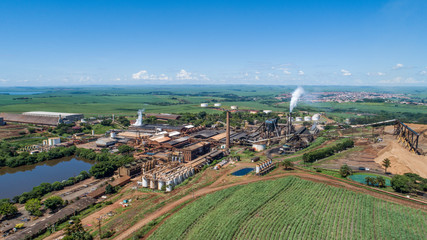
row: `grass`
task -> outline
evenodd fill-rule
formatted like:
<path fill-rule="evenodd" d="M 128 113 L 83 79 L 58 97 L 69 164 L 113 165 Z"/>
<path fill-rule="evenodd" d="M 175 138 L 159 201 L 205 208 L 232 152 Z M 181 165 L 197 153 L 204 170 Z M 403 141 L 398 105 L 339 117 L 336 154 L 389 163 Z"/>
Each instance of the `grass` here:
<path fill-rule="evenodd" d="M 294 177 L 287 177 L 282 179 L 253 183 L 242 186 L 237 186 L 207 195 L 188 205 L 166 220 L 148 239 L 297 239 L 343 239 L 347 238 L 364 239 L 423 239 L 427 232 L 427 213 L 401 205 L 378 199 L 368 195 L 305 180 Z"/>

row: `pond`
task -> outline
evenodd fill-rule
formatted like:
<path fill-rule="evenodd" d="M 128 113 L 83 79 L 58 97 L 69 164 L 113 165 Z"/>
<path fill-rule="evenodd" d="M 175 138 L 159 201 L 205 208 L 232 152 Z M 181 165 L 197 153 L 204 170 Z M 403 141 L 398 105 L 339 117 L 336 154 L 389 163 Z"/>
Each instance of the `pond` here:
<path fill-rule="evenodd" d="M 241 169 L 232 173 L 233 176 L 243 176 L 253 171 L 255 169 L 253 168 L 245 168 Z"/>
<path fill-rule="evenodd" d="M 15 168 L 4 167 L 0 168 L 0 199 L 5 198 L 12 198 L 23 193 L 32 190 L 32 188 L 41 184 L 42 183 L 52 183 L 56 181 L 61 181 L 78 175 L 82 171 L 87 171 L 92 167 L 93 161 L 81 160 L 74 158 L 63 158 L 59 159 L 51 160 L 32 165 L 22 166 Z"/>
<path fill-rule="evenodd" d="M 364 184 L 366 184 L 366 182 L 365 178 L 368 177 L 376 177 L 377 175 L 360 174 L 355 174 L 357 175 L 351 175 L 349 178 L 354 181 Z M 386 186 L 391 186 L 391 184 L 390 179 L 389 179 L 385 177 L 384 177 L 386 182 Z M 378 176 L 380 176 L 379 174 Z"/>

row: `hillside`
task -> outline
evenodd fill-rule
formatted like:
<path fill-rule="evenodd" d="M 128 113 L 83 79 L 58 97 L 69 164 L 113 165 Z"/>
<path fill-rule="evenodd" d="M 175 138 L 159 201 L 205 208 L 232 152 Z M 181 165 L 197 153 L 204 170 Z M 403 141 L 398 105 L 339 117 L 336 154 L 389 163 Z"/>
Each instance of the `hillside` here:
<path fill-rule="evenodd" d="M 427 212 L 392 203 L 363 194 L 322 184 L 300 179 L 296 177 L 287 177 L 282 179 L 254 183 L 242 186 L 236 186 L 207 195 L 190 204 L 171 216 L 155 231 L 150 235 L 149 239 L 294 239 L 342 239 L 346 238 L 363 239 L 421 239 L 427 235 Z"/>

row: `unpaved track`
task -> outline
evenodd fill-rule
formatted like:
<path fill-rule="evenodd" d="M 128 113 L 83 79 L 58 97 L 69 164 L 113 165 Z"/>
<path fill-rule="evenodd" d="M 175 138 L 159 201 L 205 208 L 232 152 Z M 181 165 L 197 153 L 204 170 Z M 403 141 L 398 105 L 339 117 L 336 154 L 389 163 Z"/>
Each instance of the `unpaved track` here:
<path fill-rule="evenodd" d="M 427 206 L 413 202 L 403 199 L 396 198 L 385 194 L 379 193 L 355 186 L 329 177 L 307 173 L 286 173 L 282 174 L 263 177 L 257 177 L 240 182 L 233 183 L 228 185 L 216 187 L 208 186 L 193 193 L 195 198 L 211 193 L 228 188 L 234 186 L 239 185 L 243 185 L 254 182 L 261 181 L 270 180 L 287 176 L 296 176 L 311 181 L 323 183 L 337 187 L 343 187 L 350 190 L 367 194 L 389 201 L 421 209 L 427 212 Z M 121 234 L 114 238 L 119 240 L 128 239 L 134 233 L 147 224 L 151 221 L 163 215 L 172 210 L 176 207 L 180 205 L 193 198 L 192 193 L 174 202 L 170 203 L 166 205 L 162 208 L 148 215 L 143 219 Z"/>

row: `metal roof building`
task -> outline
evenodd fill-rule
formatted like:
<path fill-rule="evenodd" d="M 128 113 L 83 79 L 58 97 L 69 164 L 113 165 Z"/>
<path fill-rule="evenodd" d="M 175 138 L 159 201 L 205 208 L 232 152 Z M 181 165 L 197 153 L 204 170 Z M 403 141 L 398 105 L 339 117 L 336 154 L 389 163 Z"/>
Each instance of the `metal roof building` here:
<path fill-rule="evenodd" d="M 24 115 L 34 116 L 45 117 L 54 117 L 58 118 L 61 117 L 66 122 L 67 120 L 73 122 L 81 120 L 83 117 L 84 119 L 84 115 L 80 113 L 70 113 L 54 112 L 36 111 L 32 111 L 28 112 L 25 112 L 21 114 Z"/>

